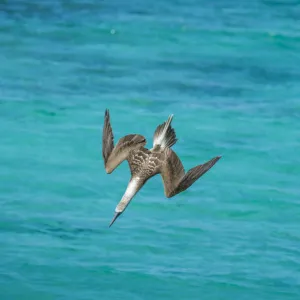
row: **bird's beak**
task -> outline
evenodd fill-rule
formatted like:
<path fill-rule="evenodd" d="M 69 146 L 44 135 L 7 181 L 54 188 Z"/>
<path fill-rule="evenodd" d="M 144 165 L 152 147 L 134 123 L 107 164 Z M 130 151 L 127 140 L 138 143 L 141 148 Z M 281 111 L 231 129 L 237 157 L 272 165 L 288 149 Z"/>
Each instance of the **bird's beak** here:
<path fill-rule="evenodd" d="M 112 225 L 121 214 L 121 212 L 116 212 L 109 226 L 110 228 Z"/>

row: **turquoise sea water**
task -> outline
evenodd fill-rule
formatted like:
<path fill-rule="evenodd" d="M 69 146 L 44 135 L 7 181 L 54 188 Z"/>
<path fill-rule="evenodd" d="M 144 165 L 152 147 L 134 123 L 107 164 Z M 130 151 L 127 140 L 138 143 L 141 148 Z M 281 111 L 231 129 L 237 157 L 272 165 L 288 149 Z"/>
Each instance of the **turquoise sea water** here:
<path fill-rule="evenodd" d="M 300 84 L 300 2 L 289 0 L 218 0 L 106 1 L 13 0 L 0 2 L 0 299 L 111 299 L 136 300 L 185 299 L 221 300 L 249 299 L 254 300 L 300 299 Z M 115 207 L 125 191 L 130 174 L 126 162 L 110 175 L 105 174 L 101 152 L 102 125 L 105 108 L 109 108 L 116 140 L 128 133 L 142 133 L 151 147 L 154 129 L 172 113 L 178 141 L 174 148 L 187 169 L 218 155 L 224 156 L 216 165 L 187 191 L 171 199 L 165 198 L 160 176 L 156 176 L 140 191 L 124 214 L 108 229 Z"/>

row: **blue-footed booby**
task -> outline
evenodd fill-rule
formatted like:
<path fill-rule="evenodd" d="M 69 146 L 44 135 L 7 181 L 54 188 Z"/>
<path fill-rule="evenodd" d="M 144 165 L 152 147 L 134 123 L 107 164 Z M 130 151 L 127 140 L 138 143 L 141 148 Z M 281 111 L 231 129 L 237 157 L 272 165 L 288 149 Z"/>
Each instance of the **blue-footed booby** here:
<path fill-rule="evenodd" d="M 121 138 L 114 147 L 114 137 L 111 126 L 109 110 L 106 109 L 105 113 L 102 142 L 102 151 L 106 172 L 109 174 L 113 172 L 115 168 L 127 159 L 131 173 L 131 177 L 126 190 L 120 202 L 116 207 L 114 216 L 109 226 L 109 228 L 124 211 L 134 196 L 151 177 L 160 173 L 163 180 L 165 197 L 172 197 L 188 188 L 214 165 L 222 156 L 217 156 L 205 163 L 195 167 L 186 172 L 179 158 L 171 148 L 175 144 L 177 140 L 175 132 L 171 125 L 173 115 L 170 115 L 167 121 L 157 127 L 154 133 L 153 142 L 153 148 L 149 150 L 145 148 L 146 140 L 144 136 L 137 134 L 130 134 Z"/>

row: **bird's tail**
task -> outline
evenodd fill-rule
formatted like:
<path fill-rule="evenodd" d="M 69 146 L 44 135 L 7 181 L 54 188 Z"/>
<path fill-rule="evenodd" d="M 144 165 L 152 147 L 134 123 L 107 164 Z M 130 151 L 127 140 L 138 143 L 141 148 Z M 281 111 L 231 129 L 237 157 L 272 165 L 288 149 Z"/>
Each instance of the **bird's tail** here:
<path fill-rule="evenodd" d="M 173 115 L 170 115 L 167 121 L 157 127 L 154 134 L 153 143 L 153 148 L 158 145 L 163 149 L 169 148 L 173 146 L 176 142 L 177 140 L 175 131 L 171 126 Z"/>

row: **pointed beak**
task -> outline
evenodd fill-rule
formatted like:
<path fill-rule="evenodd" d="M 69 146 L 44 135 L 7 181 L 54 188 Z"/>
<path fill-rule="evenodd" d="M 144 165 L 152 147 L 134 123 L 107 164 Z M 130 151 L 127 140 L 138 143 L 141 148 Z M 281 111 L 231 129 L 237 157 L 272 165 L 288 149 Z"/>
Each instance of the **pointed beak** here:
<path fill-rule="evenodd" d="M 112 225 L 121 214 L 121 212 L 116 212 L 109 226 L 110 228 Z"/>

